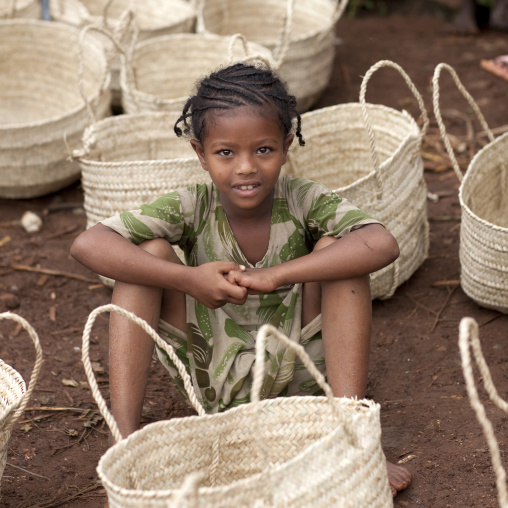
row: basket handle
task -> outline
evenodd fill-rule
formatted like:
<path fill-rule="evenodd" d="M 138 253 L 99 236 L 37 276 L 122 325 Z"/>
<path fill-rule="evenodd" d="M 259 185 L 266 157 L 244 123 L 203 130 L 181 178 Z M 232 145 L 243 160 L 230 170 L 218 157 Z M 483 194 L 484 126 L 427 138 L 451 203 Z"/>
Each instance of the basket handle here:
<path fill-rule="evenodd" d="M 465 88 L 454 69 L 450 65 L 443 63 L 439 63 L 435 69 L 432 81 L 433 89 L 433 104 L 434 112 L 439 128 L 441 136 L 445 145 L 446 149 L 454 170 L 460 183 L 462 181 L 463 175 L 457 161 L 442 119 L 439 103 L 440 94 L 439 79 L 441 72 L 444 69 L 448 71 L 452 77 L 457 87 L 469 104 L 475 113 L 488 137 L 491 142 L 495 139 L 483 115 L 480 110 L 478 105 L 473 98 Z"/>
<path fill-rule="evenodd" d="M 94 398 L 116 441 L 121 441 L 122 437 L 112 413 L 108 410 L 106 402 L 100 392 L 91 364 L 89 353 L 89 347 L 91 330 L 97 316 L 102 313 L 109 312 L 115 312 L 137 324 L 152 338 L 161 349 L 163 349 L 175 365 L 183 381 L 185 389 L 194 408 L 200 416 L 206 415 L 205 411 L 198 400 L 196 393 L 192 385 L 192 381 L 183 364 L 176 354 L 173 347 L 166 343 L 148 323 L 131 312 L 113 304 L 107 304 L 94 309 L 89 316 L 83 332 L 82 359 L 89 384 Z"/>
<path fill-rule="evenodd" d="M 39 375 L 43 360 L 42 355 L 42 350 L 38 335 L 28 321 L 19 315 L 11 312 L 5 312 L 0 314 L 0 320 L 10 319 L 21 325 L 28 333 L 33 342 L 36 353 L 36 357 L 34 366 L 32 372 L 27 390 L 20 405 L 14 413 L 10 422 L 7 426 L 5 430 L 11 429 L 15 423 L 23 413 L 35 387 L 36 382 Z"/>
<path fill-rule="evenodd" d="M 238 33 L 231 36 L 230 41 L 228 47 L 228 65 L 232 65 L 235 60 L 234 55 L 234 48 L 237 41 L 241 42 L 244 55 L 242 61 L 246 62 L 253 61 L 259 61 L 268 67 L 270 67 L 272 62 L 264 56 L 260 54 L 250 54 L 247 40 L 243 34 Z"/>
<path fill-rule="evenodd" d="M 413 82 L 401 66 L 394 62 L 389 60 L 382 60 L 371 66 L 365 75 L 362 80 L 360 92 L 360 103 L 362 114 L 367 130 L 372 159 L 374 167 L 378 190 L 378 199 L 381 198 L 383 190 L 383 183 L 380 177 L 380 164 L 375 145 L 375 138 L 372 126 L 367 109 L 365 97 L 368 83 L 372 75 L 379 69 L 383 67 L 391 67 L 397 70 L 403 78 L 416 99 L 423 119 L 423 124 L 419 134 L 422 141 L 426 133 L 429 125 L 429 119 L 422 96 L 416 88 Z"/>
<path fill-rule="evenodd" d="M 479 398 L 472 367 L 470 350 L 473 351 L 474 358 L 483 379 L 484 387 L 490 398 L 499 408 L 508 414 L 508 403 L 501 399 L 493 383 L 490 371 L 482 352 L 479 336 L 479 328 L 477 322 L 472 318 L 466 317 L 461 320 L 459 327 L 459 345 L 463 372 L 470 403 L 475 412 L 487 440 L 496 477 L 499 504 L 504 507 L 508 506 L 508 495 L 506 481 L 506 472 L 502 464 L 498 443 L 491 423 L 486 414 L 485 408 Z"/>

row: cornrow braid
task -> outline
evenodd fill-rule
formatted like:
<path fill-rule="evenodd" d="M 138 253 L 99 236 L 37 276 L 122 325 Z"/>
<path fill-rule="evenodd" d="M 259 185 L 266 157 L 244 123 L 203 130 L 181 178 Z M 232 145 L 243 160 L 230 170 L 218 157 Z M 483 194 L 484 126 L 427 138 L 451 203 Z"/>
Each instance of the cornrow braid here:
<path fill-rule="evenodd" d="M 192 136 L 201 143 L 206 134 L 206 113 L 215 109 L 231 109 L 237 107 L 252 105 L 270 107 L 276 112 L 285 137 L 293 130 L 293 120 L 296 119 L 295 133 L 301 146 L 305 145 L 301 130 L 301 118 L 296 108 L 297 102 L 295 97 L 288 92 L 286 84 L 269 68 L 242 63 L 238 63 L 227 67 L 221 68 L 203 79 L 197 86 L 196 93 L 188 99 L 180 116 L 174 126 L 174 131 L 178 137 L 183 135 Z"/>

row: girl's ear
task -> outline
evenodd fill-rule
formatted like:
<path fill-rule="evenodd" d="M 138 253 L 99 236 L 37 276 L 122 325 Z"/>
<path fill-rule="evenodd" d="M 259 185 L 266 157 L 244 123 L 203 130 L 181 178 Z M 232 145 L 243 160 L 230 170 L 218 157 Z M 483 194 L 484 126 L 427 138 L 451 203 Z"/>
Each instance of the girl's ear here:
<path fill-rule="evenodd" d="M 285 142 L 284 140 L 283 155 L 283 160 L 282 164 L 285 164 L 287 160 L 287 153 L 294 139 L 294 134 L 291 133 L 286 136 Z"/>
<path fill-rule="evenodd" d="M 191 139 L 190 142 L 192 147 L 196 153 L 200 161 L 202 167 L 205 171 L 209 171 L 208 170 L 205 157 L 203 148 L 201 143 L 195 139 Z"/>

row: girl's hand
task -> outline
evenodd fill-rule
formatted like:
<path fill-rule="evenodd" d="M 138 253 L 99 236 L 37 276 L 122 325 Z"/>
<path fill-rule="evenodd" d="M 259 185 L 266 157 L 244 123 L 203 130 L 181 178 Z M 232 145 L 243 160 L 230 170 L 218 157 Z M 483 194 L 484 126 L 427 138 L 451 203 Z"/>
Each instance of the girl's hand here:
<path fill-rule="evenodd" d="M 246 268 L 242 266 L 243 270 L 233 270 L 229 271 L 227 279 L 231 283 L 247 289 L 249 295 L 254 295 L 271 292 L 278 288 L 279 286 L 278 282 L 274 276 L 274 271 L 270 268 Z"/>
<path fill-rule="evenodd" d="M 182 287 L 182 292 L 188 294 L 209 308 L 214 309 L 221 307 L 227 303 L 231 303 L 237 305 L 243 305 L 247 297 L 247 289 L 228 281 L 228 274 L 234 271 L 240 272 L 240 265 L 233 262 L 227 262 L 218 261 L 203 264 L 192 269 L 192 275 L 189 279 L 188 287 Z"/>

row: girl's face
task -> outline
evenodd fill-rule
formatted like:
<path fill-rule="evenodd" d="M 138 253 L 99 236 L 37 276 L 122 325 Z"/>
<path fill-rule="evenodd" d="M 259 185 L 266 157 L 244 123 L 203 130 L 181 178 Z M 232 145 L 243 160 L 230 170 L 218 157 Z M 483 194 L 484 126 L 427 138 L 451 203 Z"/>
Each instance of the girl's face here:
<path fill-rule="evenodd" d="M 279 176 L 282 166 L 286 161 L 287 152 L 293 139 L 293 135 L 284 136 L 277 118 L 272 114 L 264 115 L 267 110 L 248 106 L 228 110 L 210 112 L 207 117 L 206 135 L 201 144 L 196 140 L 190 141 L 199 158 L 202 166 L 209 174 L 220 193 L 221 202 L 227 214 L 231 217 L 251 217 L 271 211 L 273 198 L 273 189 Z"/>

